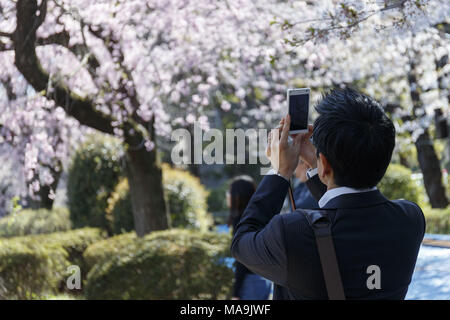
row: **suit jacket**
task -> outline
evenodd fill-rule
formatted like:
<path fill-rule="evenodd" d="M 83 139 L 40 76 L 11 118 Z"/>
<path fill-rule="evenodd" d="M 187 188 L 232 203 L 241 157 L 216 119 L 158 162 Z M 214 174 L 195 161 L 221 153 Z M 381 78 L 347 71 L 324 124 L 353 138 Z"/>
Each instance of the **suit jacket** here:
<path fill-rule="evenodd" d="M 324 210 L 337 210 L 332 226 L 333 239 L 345 294 L 347 299 L 404 299 L 412 276 L 421 242 L 425 231 L 425 220 L 421 209 L 414 203 L 404 200 L 390 201 L 377 190 L 360 193 L 343 194 L 332 199 L 325 205 Z M 303 215 L 295 211 L 287 214 L 279 214 L 289 186 L 287 180 L 275 175 L 264 177 L 243 214 L 232 241 L 231 254 L 240 262 L 256 273 L 275 282 L 274 299 L 328 299 L 313 231 Z M 308 181 L 308 186 L 315 198 L 319 199 L 325 191 L 325 187 L 316 176 Z M 367 286 L 373 271 L 367 269 L 374 264 L 380 268 L 380 289 Z"/>

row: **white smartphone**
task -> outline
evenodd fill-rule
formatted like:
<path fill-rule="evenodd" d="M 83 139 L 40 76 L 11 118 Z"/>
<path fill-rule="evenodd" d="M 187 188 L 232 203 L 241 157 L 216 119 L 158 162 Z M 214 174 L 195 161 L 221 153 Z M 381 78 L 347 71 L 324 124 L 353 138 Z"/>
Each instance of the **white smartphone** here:
<path fill-rule="evenodd" d="M 287 89 L 288 112 L 290 116 L 291 120 L 289 134 L 293 134 L 309 132 L 308 131 L 309 101 L 310 101 L 310 88 L 300 88 L 296 89 Z"/>

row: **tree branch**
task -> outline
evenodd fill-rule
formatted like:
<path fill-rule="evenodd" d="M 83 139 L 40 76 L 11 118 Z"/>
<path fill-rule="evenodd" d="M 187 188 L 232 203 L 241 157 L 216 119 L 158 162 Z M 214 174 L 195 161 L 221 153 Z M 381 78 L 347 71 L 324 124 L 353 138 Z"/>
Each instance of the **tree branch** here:
<path fill-rule="evenodd" d="M 18 0 L 16 5 L 17 11 L 17 25 L 13 35 L 13 39 L 15 55 L 15 64 L 18 69 L 37 92 L 47 90 L 48 83 L 51 82 L 49 74 L 43 69 L 36 54 L 36 31 L 45 18 L 46 8 L 46 0 L 43 0 L 38 8 L 36 0 Z M 113 128 L 111 124 L 112 119 L 104 114 L 95 109 L 95 105 L 91 99 L 81 97 L 72 92 L 68 87 L 59 82 L 54 84 L 50 97 L 58 105 L 64 108 L 68 114 L 76 119 L 82 124 L 109 134 L 113 134 Z M 36 15 L 39 9 L 39 16 Z"/>
<path fill-rule="evenodd" d="M 11 39 L 12 37 L 12 33 L 9 33 L 0 31 L 0 37 L 4 37 L 9 38 Z"/>
<path fill-rule="evenodd" d="M 104 36 L 105 30 L 100 26 L 96 26 L 85 24 L 93 35 L 99 39 L 102 40 L 114 61 L 117 63 L 122 72 L 127 77 L 121 76 L 118 91 L 128 97 L 133 107 L 133 111 L 131 117 L 136 123 L 144 126 L 148 125 L 137 113 L 140 103 L 135 87 L 133 78 L 132 71 L 127 68 L 123 63 L 125 59 L 119 40 L 115 38 L 111 32 L 108 36 Z M 132 87 L 130 91 L 130 89 L 129 82 L 132 82 Z M 162 41 L 159 35 L 157 41 Z"/>
<path fill-rule="evenodd" d="M 36 43 L 37 46 L 40 46 L 56 44 L 62 46 L 66 48 L 76 56 L 79 58 L 82 58 L 88 54 L 88 58 L 87 62 L 88 70 L 92 78 L 96 78 L 95 70 L 101 65 L 98 60 L 85 44 L 79 44 L 69 45 L 70 39 L 70 34 L 65 30 L 51 35 L 45 38 L 37 38 Z"/>
<path fill-rule="evenodd" d="M 374 16 L 386 11 L 390 11 L 395 9 L 400 10 L 405 7 L 405 3 L 409 2 L 421 9 L 421 4 L 411 0 L 394 0 L 392 1 L 385 1 L 385 6 L 381 8 L 372 10 L 365 10 L 357 11 L 343 2 L 336 3 L 336 7 L 340 8 L 342 14 L 344 14 L 346 21 L 344 22 L 337 19 L 335 14 L 328 12 L 328 17 L 317 18 L 292 22 L 285 20 L 282 22 L 273 21 L 272 24 L 279 24 L 283 30 L 290 29 L 297 25 L 329 21 L 330 26 L 326 27 L 317 27 L 312 26 L 307 29 L 306 36 L 300 39 L 295 36 L 292 40 L 286 39 L 284 40 L 293 46 L 298 46 L 308 41 L 318 38 L 325 38 L 331 31 L 340 31 L 342 36 L 349 37 L 349 33 L 352 28 L 356 28 L 365 21 L 368 20 Z"/>
<path fill-rule="evenodd" d="M 4 87 L 8 101 L 12 101 L 16 99 L 17 97 L 16 93 L 15 93 L 11 83 L 11 79 L 9 75 L 8 75 L 6 79 L 1 79 L 0 82 L 3 87 Z"/>

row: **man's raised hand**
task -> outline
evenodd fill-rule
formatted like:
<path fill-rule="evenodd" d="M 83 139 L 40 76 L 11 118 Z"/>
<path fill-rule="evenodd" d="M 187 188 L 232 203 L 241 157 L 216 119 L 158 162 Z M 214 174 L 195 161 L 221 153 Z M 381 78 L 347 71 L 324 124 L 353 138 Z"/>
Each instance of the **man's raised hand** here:
<path fill-rule="evenodd" d="M 278 171 L 278 173 L 287 179 L 290 179 L 296 168 L 299 160 L 302 139 L 302 135 L 296 135 L 293 139 L 292 143 L 288 143 L 289 130 L 290 126 L 290 116 L 288 115 L 280 121 L 280 126 L 273 130 L 272 131 L 270 137 L 270 151 L 268 151 L 269 157 L 273 168 Z M 279 135 L 281 130 L 281 136 Z"/>

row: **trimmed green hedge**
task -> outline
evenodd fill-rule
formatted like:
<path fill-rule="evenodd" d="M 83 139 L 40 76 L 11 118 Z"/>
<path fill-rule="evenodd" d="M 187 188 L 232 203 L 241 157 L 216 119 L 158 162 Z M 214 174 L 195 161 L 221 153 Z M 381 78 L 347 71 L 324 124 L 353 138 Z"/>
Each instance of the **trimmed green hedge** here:
<path fill-rule="evenodd" d="M 105 238 L 106 234 L 100 229 L 96 228 L 83 228 L 65 232 L 55 233 L 42 238 L 41 239 L 53 244 L 60 245 L 68 254 L 68 260 L 71 264 L 80 266 L 82 273 L 87 274 L 88 269 L 85 263 L 83 256 L 84 251 L 92 244 Z M 37 237 L 35 241 L 40 241 Z"/>
<path fill-rule="evenodd" d="M 88 228 L 64 232 L 7 238 L 0 238 L 0 279 L 2 279 L 4 289 L 0 291 L 0 296 L 10 299 L 28 299 L 41 297 L 49 293 L 56 292 L 66 277 L 67 267 L 70 265 L 78 265 L 81 269 L 81 274 L 84 278 L 87 273 L 86 265 L 83 259 L 83 253 L 89 245 L 100 240 L 105 236 L 100 229 Z"/>
<path fill-rule="evenodd" d="M 90 270 L 96 263 L 100 262 L 105 261 L 112 258 L 113 256 L 123 252 L 125 248 L 134 244 L 139 240 L 134 231 L 132 232 L 126 233 L 114 236 L 97 242 L 91 245 L 85 250 L 83 254 L 83 258 L 87 265 Z"/>
<path fill-rule="evenodd" d="M 85 253 L 85 258 L 90 264 L 95 263 L 88 275 L 85 293 L 86 299 L 206 299 L 229 298 L 231 290 L 233 271 L 225 265 L 224 259 L 230 255 L 229 251 L 231 235 L 182 229 L 172 229 L 155 232 L 143 238 L 137 238 L 132 234 L 126 234 L 102 241 L 88 248 Z"/>
<path fill-rule="evenodd" d="M 420 204 L 421 200 L 421 195 L 423 192 L 421 189 L 411 178 L 412 172 L 411 170 L 399 164 L 392 163 L 394 164 L 390 164 L 385 175 L 377 186 L 380 190 L 387 198 L 391 200 L 400 199 L 405 199 L 411 201 L 415 203 Z"/>
<path fill-rule="evenodd" d="M 450 234 L 450 206 L 446 207 L 448 208 L 442 209 L 423 208 L 424 213 L 426 221 L 426 233 L 443 234 Z"/>
<path fill-rule="evenodd" d="M 68 210 L 64 208 L 56 208 L 52 210 L 42 209 L 35 210 L 27 209 L 18 211 L 0 219 L 0 237 L 10 237 L 37 234 L 44 234 L 62 231 L 66 231 L 71 229 L 71 223 Z"/>
<path fill-rule="evenodd" d="M 59 246 L 44 244 L 33 246 L 23 242 L 17 238 L 10 238 L 8 239 L 1 239 L 0 246 L 0 299 L 31 299 L 41 297 L 41 294 L 54 290 L 58 287 L 59 281 L 63 278 L 65 270 L 68 266 L 67 253 Z"/>
<path fill-rule="evenodd" d="M 450 234 L 450 206 L 444 209 L 432 209 L 425 201 L 425 192 L 422 187 L 412 180 L 411 176 L 412 174 L 411 170 L 399 164 L 390 164 L 386 173 L 378 187 L 385 196 L 390 199 L 405 199 L 419 204 L 423 211 L 426 221 L 426 233 L 445 234 Z"/>

